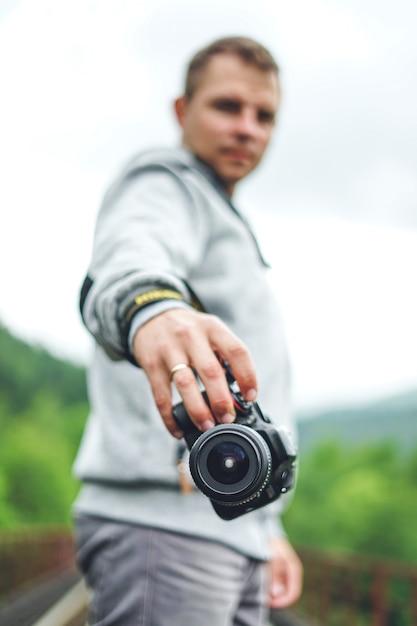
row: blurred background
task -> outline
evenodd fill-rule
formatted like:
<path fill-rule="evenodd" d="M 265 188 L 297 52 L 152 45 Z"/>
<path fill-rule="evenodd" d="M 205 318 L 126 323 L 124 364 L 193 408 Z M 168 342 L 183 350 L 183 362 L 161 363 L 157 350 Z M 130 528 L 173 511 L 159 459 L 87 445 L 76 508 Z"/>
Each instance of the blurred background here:
<path fill-rule="evenodd" d="M 220 36 L 242 34 L 257 38 L 271 50 L 282 68 L 283 100 L 276 134 L 262 167 L 238 188 L 236 203 L 247 213 L 272 268 L 270 279 L 282 307 L 293 361 L 294 407 L 299 418 L 301 461 L 298 491 L 286 520 L 289 534 L 297 544 L 417 562 L 417 540 L 411 530 L 416 519 L 417 453 L 417 293 L 415 282 L 417 262 L 417 40 L 415 36 L 417 5 L 413 0 L 291 0 L 142 0 L 53 2 L 49 0 L 2 0 L 0 7 L 0 204 L 1 208 L 0 253 L 0 528 L 69 524 L 69 506 L 77 489 L 69 470 L 87 412 L 84 373 L 93 346 L 78 316 L 78 292 L 89 261 L 95 220 L 101 197 L 114 174 L 135 151 L 154 146 L 175 145 L 179 139 L 171 104 L 181 90 L 186 61 L 198 48 Z"/>

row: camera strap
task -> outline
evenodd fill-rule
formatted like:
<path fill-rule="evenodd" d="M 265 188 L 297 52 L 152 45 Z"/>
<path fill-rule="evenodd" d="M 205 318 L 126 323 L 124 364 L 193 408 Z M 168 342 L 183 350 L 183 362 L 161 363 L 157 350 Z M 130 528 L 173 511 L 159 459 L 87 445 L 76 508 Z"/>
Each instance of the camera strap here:
<path fill-rule="evenodd" d="M 188 459 L 189 453 L 184 440 L 180 440 L 177 445 L 177 458 L 176 460 L 179 484 L 181 492 L 186 495 L 191 494 L 194 490 L 194 485 L 189 468 Z"/>

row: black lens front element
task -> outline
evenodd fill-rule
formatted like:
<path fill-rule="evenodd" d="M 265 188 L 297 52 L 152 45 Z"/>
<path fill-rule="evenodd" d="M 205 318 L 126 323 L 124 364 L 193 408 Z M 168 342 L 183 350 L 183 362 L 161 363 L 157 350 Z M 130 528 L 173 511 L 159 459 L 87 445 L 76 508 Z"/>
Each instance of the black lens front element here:
<path fill-rule="evenodd" d="M 190 450 L 190 471 L 197 486 L 203 493 L 216 501 L 232 504 L 255 497 L 258 492 L 263 489 L 269 476 L 271 468 L 271 460 L 269 450 L 263 438 L 251 428 L 244 425 L 233 424 L 229 425 L 219 425 L 203 433 L 196 441 Z"/>
<path fill-rule="evenodd" d="M 235 484 L 241 481 L 246 475 L 249 469 L 249 458 L 242 446 L 236 443 L 226 441 L 218 444 L 209 452 L 206 463 L 209 474 L 219 483 L 227 485 Z"/>

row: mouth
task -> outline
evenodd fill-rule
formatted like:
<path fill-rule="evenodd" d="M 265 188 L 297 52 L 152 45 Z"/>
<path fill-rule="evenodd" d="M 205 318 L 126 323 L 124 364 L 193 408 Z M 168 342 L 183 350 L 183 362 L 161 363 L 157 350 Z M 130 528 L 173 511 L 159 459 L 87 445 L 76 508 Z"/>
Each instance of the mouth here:
<path fill-rule="evenodd" d="M 251 152 L 247 150 L 240 148 L 223 148 L 221 152 L 227 157 L 231 160 L 239 162 L 249 163 L 253 161 L 253 156 Z"/>

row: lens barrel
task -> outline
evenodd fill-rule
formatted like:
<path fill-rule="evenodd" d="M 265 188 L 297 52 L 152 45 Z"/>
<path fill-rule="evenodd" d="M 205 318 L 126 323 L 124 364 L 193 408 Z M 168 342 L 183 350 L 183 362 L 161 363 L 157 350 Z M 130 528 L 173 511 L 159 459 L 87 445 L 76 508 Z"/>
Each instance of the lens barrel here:
<path fill-rule="evenodd" d="M 190 470 L 197 487 L 211 499 L 224 504 L 238 505 L 254 498 L 261 492 L 268 482 L 272 463 L 269 449 L 263 438 L 254 430 L 247 426 L 239 424 L 219 425 L 203 433 L 194 444 L 190 452 Z"/>

